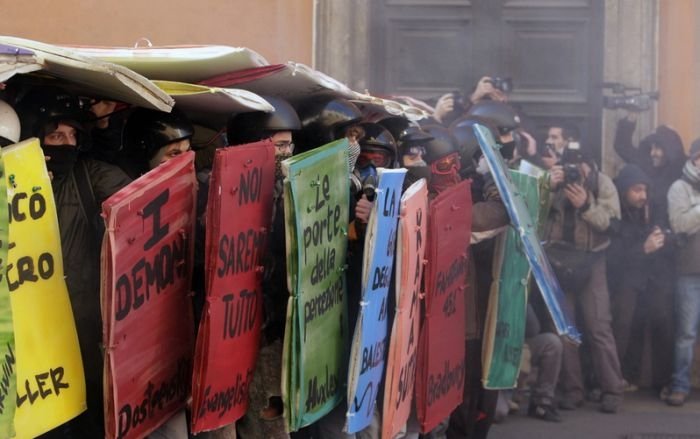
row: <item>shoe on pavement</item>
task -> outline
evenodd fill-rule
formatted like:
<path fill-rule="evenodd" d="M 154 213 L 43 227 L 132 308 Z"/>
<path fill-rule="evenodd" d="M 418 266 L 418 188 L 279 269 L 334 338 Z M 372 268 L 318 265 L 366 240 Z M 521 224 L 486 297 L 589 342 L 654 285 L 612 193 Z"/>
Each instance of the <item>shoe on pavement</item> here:
<path fill-rule="evenodd" d="M 687 394 L 679 391 L 672 391 L 666 400 L 666 403 L 670 406 L 683 406 L 687 397 Z"/>
<path fill-rule="evenodd" d="M 620 404 L 622 400 L 620 396 L 609 394 L 604 394 L 601 400 L 600 411 L 604 413 L 611 414 L 617 413 Z"/>
<path fill-rule="evenodd" d="M 530 403 L 528 410 L 528 416 L 538 419 L 550 422 L 561 422 L 561 418 L 559 414 L 556 409 L 552 406 L 548 405 L 539 405 L 534 403 Z"/>
<path fill-rule="evenodd" d="M 659 398 L 663 401 L 667 401 L 667 400 L 671 394 L 671 391 L 669 387 L 668 386 L 664 386 L 661 390 L 659 396 Z"/>

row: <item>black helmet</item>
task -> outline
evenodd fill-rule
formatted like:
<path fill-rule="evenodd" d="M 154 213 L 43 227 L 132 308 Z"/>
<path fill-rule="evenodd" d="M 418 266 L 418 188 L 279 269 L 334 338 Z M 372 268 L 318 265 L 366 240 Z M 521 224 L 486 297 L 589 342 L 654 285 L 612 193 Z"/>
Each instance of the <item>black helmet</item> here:
<path fill-rule="evenodd" d="M 434 138 L 426 143 L 426 150 L 425 161 L 429 164 L 458 151 L 454 140 L 448 129 L 445 128 L 439 125 L 427 125 L 422 128 Z"/>
<path fill-rule="evenodd" d="M 432 139 L 432 136 L 423 131 L 418 124 L 400 116 L 389 116 L 378 121 L 377 123 L 385 127 L 392 135 L 396 140 L 400 148 L 404 146 L 413 146 L 419 143 L 424 143 L 427 141 Z M 411 145 L 404 145 L 404 143 L 408 143 Z"/>
<path fill-rule="evenodd" d="M 505 134 L 516 129 L 520 126 L 520 118 L 514 109 L 507 104 L 501 102 L 488 100 L 479 102 L 470 107 L 467 115 L 470 119 L 474 119 L 483 123 L 489 126 L 495 126 L 500 134 Z"/>
<path fill-rule="evenodd" d="M 410 122 L 406 118 L 399 116 L 388 116 L 376 121 L 376 123 L 380 124 L 390 132 L 395 139 L 395 140 L 399 141 L 402 132 L 409 126 Z"/>
<path fill-rule="evenodd" d="M 170 113 L 142 108 L 138 108 L 130 114 L 123 130 L 123 140 L 125 149 L 134 155 L 136 159 L 149 160 L 156 154 L 159 149 L 171 143 L 190 138 L 194 135 L 193 126 L 186 117 L 176 110 Z"/>
<path fill-rule="evenodd" d="M 449 130 L 456 142 L 460 157 L 461 164 L 460 173 L 463 177 L 469 176 L 476 170 L 477 160 L 481 152 L 480 146 L 474 131 L 474 125 L 483 123 L 465 116 L 456 120 L 450 125 Z M 492 131 L 494 130 L 487 126 Z"/>
<path fill-rule="evenodd" d="M 297 142 L 306 148 L 313 148 L 333 141 L 344 136 L 343 130 L 349 126 L 360 122 L 362 114 L 358 107 L 348 100 L 331 96 L 319 96 L 302 103 L 297 109 L 302 128 L 297 138 Z"/>
<path fill-rule="evenodd" d="M 380 152 L 389 155 L 391 165 L 386 167 L 396 167 L 397 159 L 397 148 L 396 141 L 388 130 L 382 126 L 376 123 L 364 122 L 359 124 L 366 134 L 359 141 L 362 152 Z"/>
<path fill-rule="evenodd" d="M 228 143 L 231 145 L 237 145 L 259 141 L 267 137 L 272 133 L 279 131 L 295 131 L 301 129 L 301 124 L 296 112 L 292 106 L 286 101 L 277 97 L 265 96 L 261 96 L 275 108 L 271 113 L 259 112 L 252 112 L 236 114 L 231 117 L 227 124 Z"/>
<path fill-rule="evenodd" d="M 72 126 L 81 133 L 85 130 L 83 124 L 90 118 L 86 102 L 59 89 L 51 87 L 43 89 L 39 88 L 31 91 L 20 100 L 16 107 L 21 123 L 21 138 L 38 137 L 42 142 L 51 124 L 65 123 Z M 79 139 L 78 147 L 85 147 L 84 142 Z"/>

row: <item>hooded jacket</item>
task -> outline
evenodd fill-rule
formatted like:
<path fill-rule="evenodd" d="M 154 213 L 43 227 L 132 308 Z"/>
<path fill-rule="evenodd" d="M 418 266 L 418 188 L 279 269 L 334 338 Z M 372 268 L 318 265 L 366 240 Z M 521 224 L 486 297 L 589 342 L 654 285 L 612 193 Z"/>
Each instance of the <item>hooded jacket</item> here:
<path fill-rule="evenodd" d="M 652 213 L 651 223 L 665 229 L 669 227 L 667 194 L 672 183 L 681 176 L 681 171 L 687 158 L 684 151 L 682 141 L 677 132 L 663 124 L 656 128 L 655 132 L 645 137 L 640 143 L 638 148 L 634 147 L 632 138 L 637 122 L 626 119 L 621 119 L 617 126 L 614 144 L 615 150 L 625 162 L 637 165 L 649 178 L 651 182 L 651 189 L 649 195 L 650 205 Z M 650 155 L 652 145 L 655 145 L 663 150 L 666 161 L 662 166 L 658 167 L 653 166 Z"/>
<path fill-rule="evenodd" d="M 627 205 L 625 198 L 626 192 L 633 186 L 637 184 L 643 184 L 647 186 L 648 194 L 652 184 L 651 180 L 641 168 L 635 165 L 628 164 L 620 172 L 614 182 L 618 191 L 621 209 L 621 220 L 614 223 L 611 229 L 611 244 L 608 251 L 608 278 L 612 286 L 624 283 L 642 288 L 650 278 L 660 279 L 668 276 L 673 272 L 669 266 L 673 262 L 674 248 L 674 239 L 668 235 L 664 247 L 647 255 L 644 251 L 644 243 L 655 227 L 652 221 L 653 213 L 649 198 L 645 207 L 637 208 Z"/>

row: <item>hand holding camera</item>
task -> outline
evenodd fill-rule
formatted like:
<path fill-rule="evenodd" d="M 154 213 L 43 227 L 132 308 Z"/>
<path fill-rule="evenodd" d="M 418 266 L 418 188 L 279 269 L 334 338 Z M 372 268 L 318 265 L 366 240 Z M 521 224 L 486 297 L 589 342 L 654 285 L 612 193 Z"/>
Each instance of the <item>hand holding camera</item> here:
<path fill-rule="evenodd" d="M 438 100 L 434 109 L 433 118 L 442 124 L 447 115 L 451 114 L 455 109 L 455 93 L 448 93 L 441 96 Z"/>
<path fill-rule="evenodd" d="M 649 254 L 657 251 L 663 247 L 665 243 L 666 234 L 660 227 L 656 226 L 646 239 L 644 243 L 643 249 L 645 254 Z"/>
<path fill-rule="evenodd" d="M 487 98 L 495 101 L 506 102 L 507 98 L 506 94 L 512 90 L 512 80 L 509 78 L 505 78 L 484 76 L 479 81 L 473 93 L 471 94 L 470 99 L 474 103 Z"/>
<path fill-rule="evenodd" d="M 586 205 L 588 194 L 586 190 L 581 183 L 567 183 L 564 189 L 564 193 L 567 198 L 576 209 L 579 209 Z"/>

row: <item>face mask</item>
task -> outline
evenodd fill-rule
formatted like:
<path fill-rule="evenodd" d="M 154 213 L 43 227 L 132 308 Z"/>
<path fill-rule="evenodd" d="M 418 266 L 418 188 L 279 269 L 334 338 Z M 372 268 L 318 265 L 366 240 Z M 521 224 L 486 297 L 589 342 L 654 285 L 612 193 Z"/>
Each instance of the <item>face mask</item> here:
<path fill-rule="evenodd" d="M 428 183 L 430 183 L 431 175 L 431 169 L 427 166 L 413 166 L 407 168 L 406 175 L 404 179 L 404 188 L 407 188 L 415 182 L 421 179 L 421 178 L 425 178 Z"/>
<path fill-rule="evenodd" d="M 349 143 L 348 154 L 348 160 L 349 172 L 352 172 L 354 168 L 361 151 L 361 147 L 357 141 Z"/>
<path fill-rule="evenodd" d="M 515 140 L 514 140 L 510 142 L 506 142 L 501 145 L 500 152 L 503 158 L 507 160 L 509 160 L 514 157 L 513 156 L 516 146 L 516 144 Z"/>
<path fill-rule="evenodd" d="M 56 146 L 48 146 L 43 148 L 44 154 L 50 158 L 47 162 L 47 168 L 53 175 L 55 177 L 66 175 L 71 172 L 78 158 L 78 150 L 75 146 L 69 145 L 58 145 Z"/>
<path fill-rule="evenodd" d="M 377 175 L 376 169 L 373 165 L 369 165 L 362 168 L 357 168 L 356 171 L 361 181 L 365 181 L 368 177 L 376 177 Z"/>
<path fill-rule="evenodd" d="M 276 180 L 282 180 L 284 177 L 282 170 L 282 161 L 283 161 L 292 156 L 292 153 L 282 153 L 276 154 L 275 159 L 275 176 Z"/>
<path fill-rule="evenodd" d="M 451 173 L 447 174 L 440 174 L 432 173 L 430 180 L 430 189 L 436 193 L 440 193 L 448 188 L 453 186 L 461 181 L 458 173 L 456 170 Z"/>

